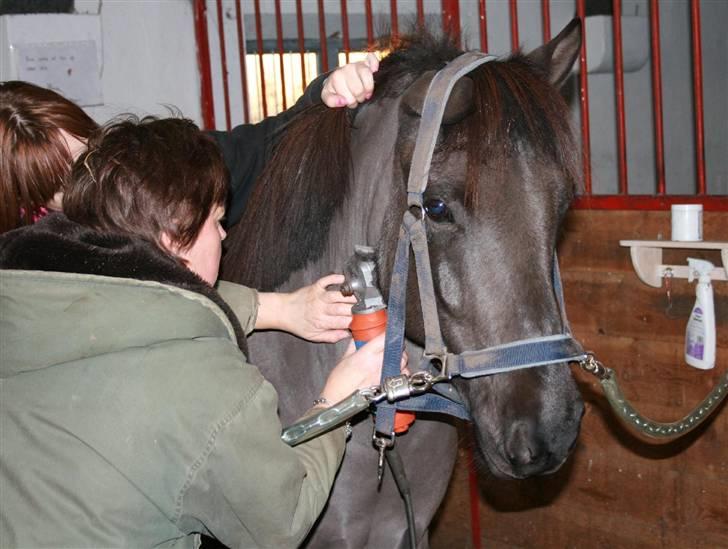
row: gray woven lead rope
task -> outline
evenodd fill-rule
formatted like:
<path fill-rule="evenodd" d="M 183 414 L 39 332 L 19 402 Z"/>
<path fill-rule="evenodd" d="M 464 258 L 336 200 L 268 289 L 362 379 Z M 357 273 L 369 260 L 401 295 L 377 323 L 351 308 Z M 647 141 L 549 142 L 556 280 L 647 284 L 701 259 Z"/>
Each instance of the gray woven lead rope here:
<path fill-rule="evenodd" d="M 421 196 L 427 185 L 431 161 L 445 108 L 452 89 L 459 79 L 479 66 L 496 58 L 480 52 L 471 51 L 460 55 L 441 70 L 437 72 L 430 83 L 423 108 L 408 181 L 408 206 L 422 206 Z"/>

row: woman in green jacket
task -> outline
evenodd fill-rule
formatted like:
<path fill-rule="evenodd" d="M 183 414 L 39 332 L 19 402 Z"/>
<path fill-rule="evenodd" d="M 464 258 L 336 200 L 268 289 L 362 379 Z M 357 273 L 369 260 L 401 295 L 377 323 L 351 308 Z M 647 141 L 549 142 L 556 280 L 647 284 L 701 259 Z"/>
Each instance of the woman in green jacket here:
<path fill-rule="evenodd" d="M 198 547 L 200 534 L 214 537 L 229 547 L 295 547 L 303 540 L 325 504 L 346 444 L 342 428 L 292 449 L 281 441 L 276 391 L 245 358 L 245 334 L 255 326 L 258 303 L 257 292 L 215 283 L 223 230 L 220 223 L 226 195 L 225 168 L 217 147 L 188 120 L 147 120 L 118 122 L 91 139 L 88 151 L 75 162 L 64 200 L 64 213 L 51 214 L 34 225 L 11 231 L 0 237 L 0 463 L 0 539 L 3 547 Z M 332 371 L 314 407 L 324 407 L 355 390 L 378 382 L 384 342 L 378 339 L 354 353 L 351 349 Z"/>

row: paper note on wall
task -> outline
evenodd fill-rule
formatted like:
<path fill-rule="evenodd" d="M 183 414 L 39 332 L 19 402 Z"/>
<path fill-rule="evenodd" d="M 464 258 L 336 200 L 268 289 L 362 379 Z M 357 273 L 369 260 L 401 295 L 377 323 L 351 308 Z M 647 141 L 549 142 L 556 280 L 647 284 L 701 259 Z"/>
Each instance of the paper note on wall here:
<path fill-rule="evenodd" d="M 85 41 L 15 44 L 11 47 L 15 50 L 18 73 L 18 79 L 30 82 L 53 90 L 81 106 L 99 105 L 103 103 L 96 42 L 90 40 Z"/>

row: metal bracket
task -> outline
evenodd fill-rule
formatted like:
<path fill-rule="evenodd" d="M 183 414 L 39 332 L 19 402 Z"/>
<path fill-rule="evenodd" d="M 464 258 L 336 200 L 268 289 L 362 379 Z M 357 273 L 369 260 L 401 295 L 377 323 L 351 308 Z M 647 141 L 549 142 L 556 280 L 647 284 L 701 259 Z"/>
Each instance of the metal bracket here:
<path fill-rule="evenodd" d="M 678 249 L 720 250 L 723 267 L 716 267 L 710 274 L 712 281 L 728 281 L 728 242 L 704 242 L 700 241 L 692 242 L 674 241 L 620 240 L 620 246 L 629 247 L 633 266 L 641 281 L 651 286 L 658 288 L 662 286 L 662 279 L 667 269 L 671 270 L 673 278 L 688 278 L 690 273 L 688 265 L 670 265 L 662 263 L 663 248 Z"/>

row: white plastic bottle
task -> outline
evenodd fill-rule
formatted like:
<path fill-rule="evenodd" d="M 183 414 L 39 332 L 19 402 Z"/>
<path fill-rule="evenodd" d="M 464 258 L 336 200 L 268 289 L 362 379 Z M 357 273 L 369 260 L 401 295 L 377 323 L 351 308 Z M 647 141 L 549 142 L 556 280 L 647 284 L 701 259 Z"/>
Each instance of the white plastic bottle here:
<path fill-rule="evenodd" d="M 686 330 L 685 353 L 685 360 L 691 366 L 702 369 L 709 369 L 714 367 L 716 350 L 716 333 L 713 294 L 711 283 L 710 274 L 714 267 L 711 262 L 698 259 L 688 258 L 688 262 L 690 271 L 688 280 L 692 282 L 696 275 L 698 279 L 695 304 L 690 315 Z"/>

